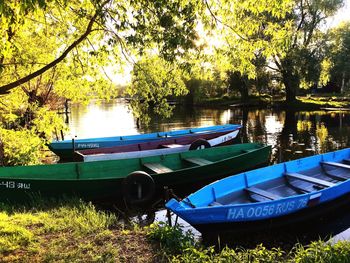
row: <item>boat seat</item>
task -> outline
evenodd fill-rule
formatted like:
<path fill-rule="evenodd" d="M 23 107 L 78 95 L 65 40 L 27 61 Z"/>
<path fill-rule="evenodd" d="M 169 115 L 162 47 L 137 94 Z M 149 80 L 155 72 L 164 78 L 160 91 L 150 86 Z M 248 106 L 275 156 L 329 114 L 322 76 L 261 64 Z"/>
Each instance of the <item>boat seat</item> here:
<path fill-rule="evenodd" d="M 163 173 L 173 172 L 173 170 L 159 163 L 143 163 L 143 167 L 144 166 L 149 169 L 158 174 Z"/>
<path fill-rule="evenodd" d="M 201 158 L 193 157 L 195 158 L 185 158 L 184 160 L 186 161 L 200 166 L 205 165 L 211 164 L 214 162 Z"/>
<path fill-rule="evenodd" d="M 303 194 L 305 193 L 309 193 L 312 191 L 299 185 L 297 186 L 288 182 L 288 187 L 289 187 L 298 192 Z"/>
<path fill-rule="evenodd" d="M 327 172 L 325 172 L 325 176 L 326 175 L 331 178 L 338 181 L 345 181 L 349 179 L 350 179 L 350 177 L 347 177 L 340 174 L 335 174 Z"/>
<path fill-rule="evenodd" d="M 343 163 L 331 162 L 321 162 L 321 164 L 326 165 L 327 165 L 339 168 L 350 169 L 350 165 L 342 164 Z"/>
<path fill-rule="evenodd" d="M 281 199 L 282 197 L 278 195 L 272 193 L 262 189 L 254 187 L 248 187 L 250 188 L 245 188 L 245 192 L 246 191 L 251 194 L 256 194 L 268 199 L 273 200 Z"/>
<path fill-rule="evenodd" d="M 286 176 L 289 177 L 297 179 L 311 183 L 319 185 L 325 187 L 331 187 L 335 185 L 334 183 L 327 181 L 319 179 L 312 177 L 297 173 L 285 173 Z"/>
<path fill-rule="evenodd" d="M 161 147 L 166 148 L 175 148 L 182 147 L 185 145 L 177 144 L 169 144 L 165 145 L 161 145 Z"/>

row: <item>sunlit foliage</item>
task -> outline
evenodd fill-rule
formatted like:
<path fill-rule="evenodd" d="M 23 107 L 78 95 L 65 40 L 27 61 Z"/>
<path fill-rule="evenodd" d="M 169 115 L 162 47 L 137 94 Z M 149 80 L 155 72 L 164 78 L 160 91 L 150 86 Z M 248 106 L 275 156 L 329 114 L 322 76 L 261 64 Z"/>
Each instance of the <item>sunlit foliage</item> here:
<path fill-rule="evenodd" d="M 26 128 L 46 142 L 50 140 L 54 130 L 63 129 L 60 121 L 50 113 L 44 114 L 39 110 L 57 110 L 68 100 L 75 102 L 85 102 L 93 98 L 109 99 L 117 94 L 110 72 L 120 71 L 123 61 L 130 60 L 152 48 L 156 49 L 162 57 L 170 61 L 174 60 L 194 45 L 196 13 L 201 7 L 200 1 L 158 1 L 154 2 L 144 1 L 126 1 L 122 2 L 107 0 L 103 1 L 85 0 L 66 1 L 62 0 L 31 0 L 25 1 L 0 2 L 1 35 L 0 50 L 0 89 L 2 109 L 0 116 L 3 129 L 11 129 L 20 132 Z M 168 115 L 169 109 L 161 98 L 155 108 L 157 113 Z"/>
<path fill-rule="evenodd" d="M 182 72 L 176 65 L 168 62 L 156 56 L 147 56 L 134 65 L 134 66 L 131 86 L 126 89 L 126 93 L 131 99 L 130 104 L 133 110 L 135 117 L 141 120 L 143 123 L 148 124 L 150 120 L 149 112 L 153 112 L 161 116 L 168 118 L 170 117 L 173 106 L 169 105 L 168 100 L 170 97 L 174 97 L 184 95 L 188 92 L 185 85 Z"/>

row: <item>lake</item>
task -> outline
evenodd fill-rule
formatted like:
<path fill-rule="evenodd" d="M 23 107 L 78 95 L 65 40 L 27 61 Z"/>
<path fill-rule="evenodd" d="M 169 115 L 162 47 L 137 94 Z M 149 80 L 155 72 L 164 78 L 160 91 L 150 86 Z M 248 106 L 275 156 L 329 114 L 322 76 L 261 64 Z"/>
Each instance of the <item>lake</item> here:
<path fill-rule="evenodd" d="M 201 107 L 189 107 L 177 106 L 171 119 L 154 118 L 148 127 L 137 127 L 136 122 L 124 99 L 117 99 L 109 102 L 103 101 L 95 101 L 87 105 L 74 104 L 70 106 L 69 123 L 69 134 L 64 135 L 66 140 L 76 136 L 80 138 L 135 134 L 149 132 L 170 130 L 230 123 L 235 124 L 241 124 L 243 127 L 240 133 L 239 142 L 261 142 L 272 146 L 271 164 L 290 160 L 349 147 L 350 121 L 350 112 L 330 111 L 323 110 L 317 111 L 307 111 L 268 109 L 257 109 L 223 108 L 217 109 Z M 329 235 L 334 236 L 333 240 L 350 239 L 350 213 L 342 212 L 324 225 L 315 227 L 312 231 L 321 235 Z M 165 211 L 161 211 L 156 214 L 156 220 L 165 220 Z"/>

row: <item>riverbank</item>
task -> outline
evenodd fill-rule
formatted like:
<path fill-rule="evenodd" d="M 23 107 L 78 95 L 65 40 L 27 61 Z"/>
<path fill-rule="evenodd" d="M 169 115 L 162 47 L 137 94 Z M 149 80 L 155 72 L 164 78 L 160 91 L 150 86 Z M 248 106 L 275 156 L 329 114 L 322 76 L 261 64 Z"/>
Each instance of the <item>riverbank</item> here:
<path fill-rule="evenodd" d="M 147 227 L 142 227 L 136 224 L 126 224 L 119 220 L 118 216 L 110 212 L 98 210 L 95 206 L 76 200 L 70 200 L 63 202 L 45 204 L 38 202 L 36 208 L 22 207 L 13 207 L 2 204 L 0 208 L 0 262 L 346 262 L 350 257 L 350 243 L 345 241 L 334 244 L 319 241 L 306 246 L 297 244 L 289 251 L 284 251 L 280 248 L 267 249 L 262 244 L 253 249 L 235 248 L 223 248 L 218 250 L 211 247 L 206 247 L 189 232 L 184 233 L 180 227 L 171 227 L 163 223 L 153 224 Z"/>
<path fill-rule="evenodd" d="M 330 94 L 314 95 L 302 96 L 298 96 L 296 101 L 292 103 L 287 103 L 282 96 L 273 96 L 265 94 L 259 95 L 251 95 L 246 102 L 242 102 L 240 98 L 236 97 L 230 97 L 214 98 L 206 100 L 196 103 L 196 106 L 205 107 L 231 107 L 233 108 L 250 107 L 267 108 L 265 107 L 284 109 L 290 109 L 292 108 L 300 110 L 317 110 L 325 108 L 348 108 L 350 104 L 350 96 L 345 96 Z"/>

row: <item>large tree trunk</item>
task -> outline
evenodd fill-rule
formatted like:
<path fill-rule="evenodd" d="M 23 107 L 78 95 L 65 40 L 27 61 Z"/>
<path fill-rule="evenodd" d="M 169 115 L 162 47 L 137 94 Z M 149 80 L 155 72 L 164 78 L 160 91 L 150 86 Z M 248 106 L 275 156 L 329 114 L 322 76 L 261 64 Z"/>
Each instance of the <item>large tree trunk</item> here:
<path fill-rule="evenodd" d="M 345 85 L 345 72 L 343 72 L 342 75 L 342 80 L 340 93 L 343 94 Z"/>
<path fill-rule="evenodd" d="M 249 99 L 248 86 L 246 81 L 242 81 L 241 86 L 240 84 L 239 91 L 241 96 L 241 100 L 243 104 L 244 103 L 248 101 Z"/>
<path fill-rule="evenodd" d="M 228 72 L 229 80 L 229 89 L 232 90 L 238 90 L 241 96 L 241 101 L 244 103 L 248 101 L 249 97 L 248 82 L 248 78 L 246 75 L 242 75 L 239 71 L 234 71 L 236 72 Z"/>
<path fill-rule="evenodd" d="M 300 81 L 299 80 L 298 76 L 297 76 L 290 72 L 286 72 L 282 74 L 283 81 L 284 87 L 285 85 L 286 97 L 286 102 L 295 102 L 296 100 L 297 91 L 299 88 Z"/>

